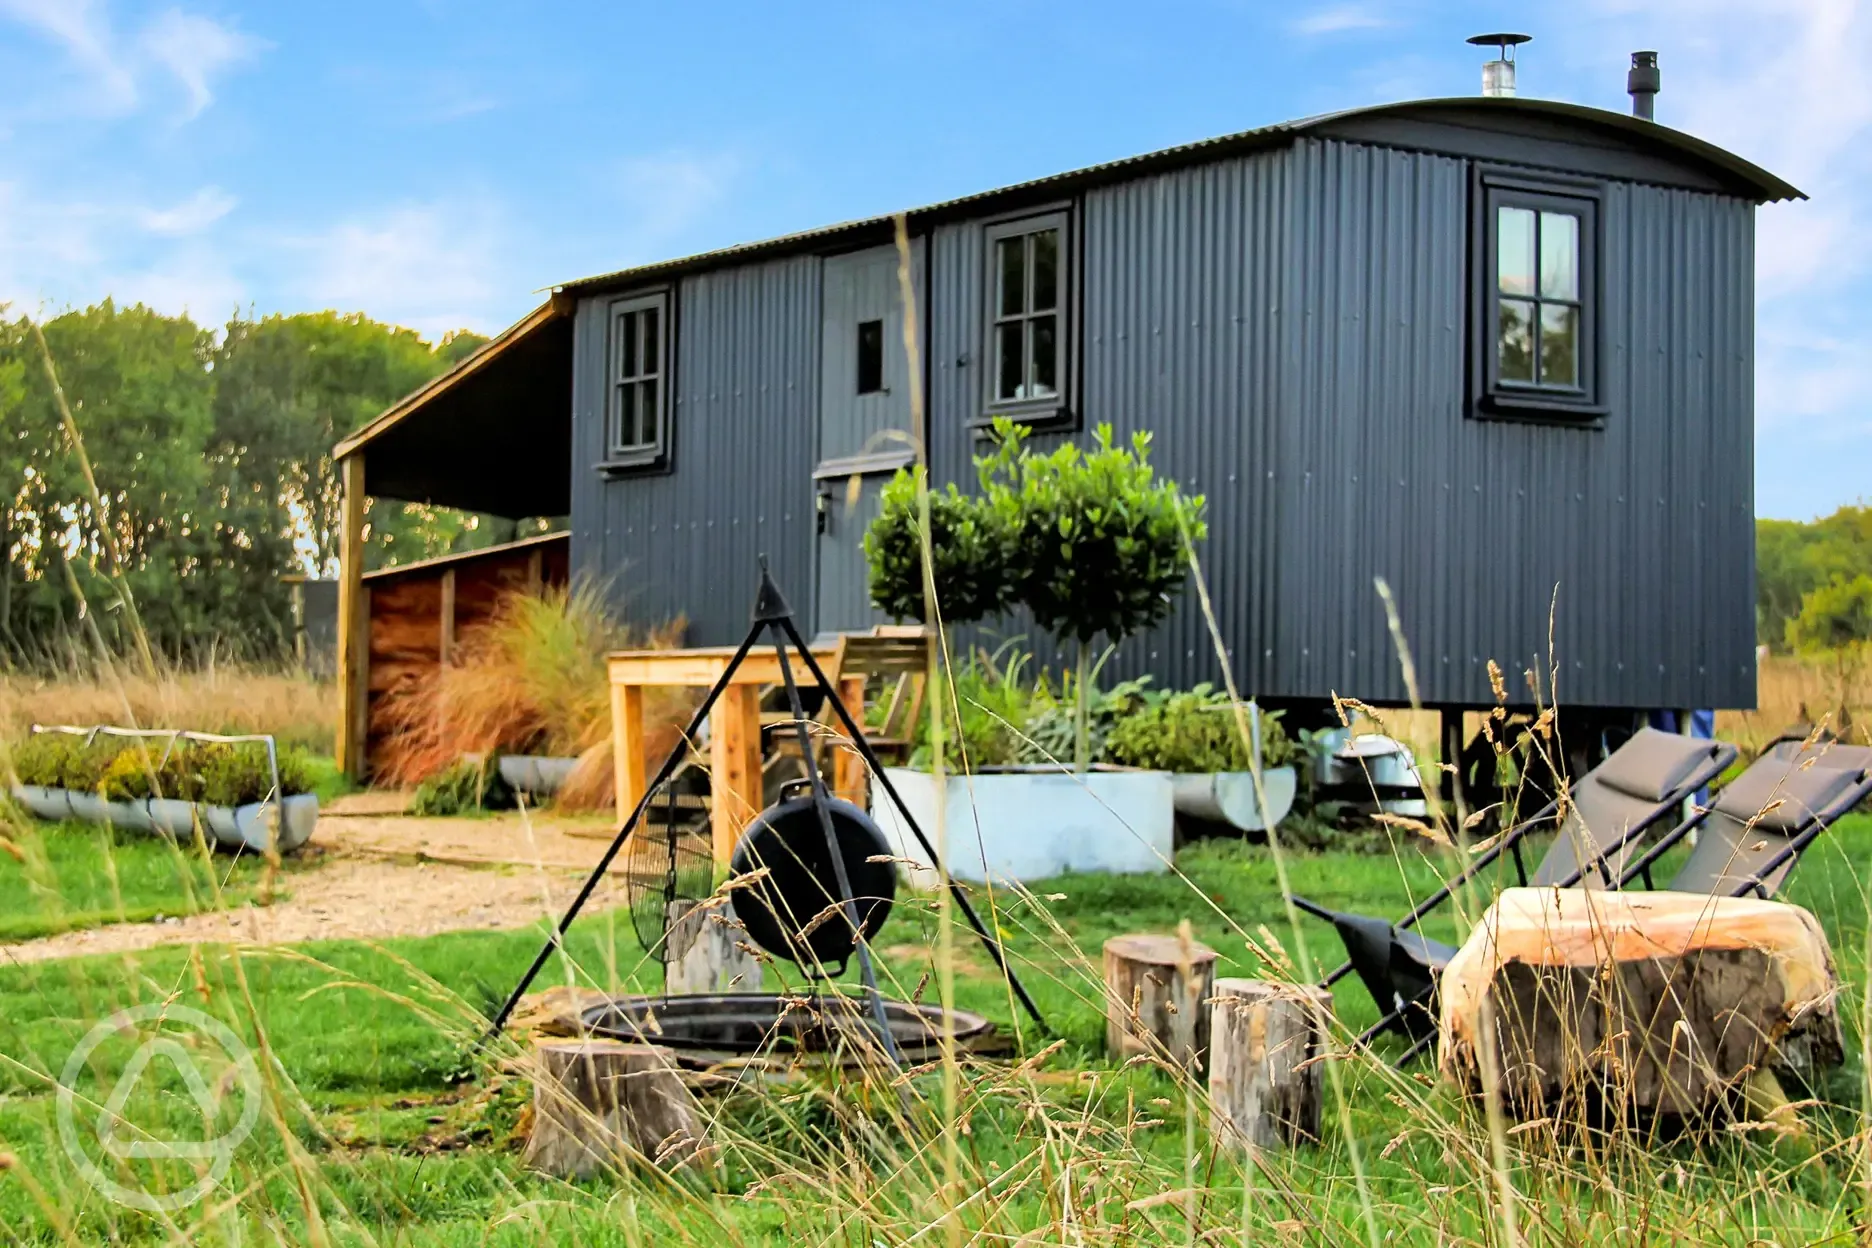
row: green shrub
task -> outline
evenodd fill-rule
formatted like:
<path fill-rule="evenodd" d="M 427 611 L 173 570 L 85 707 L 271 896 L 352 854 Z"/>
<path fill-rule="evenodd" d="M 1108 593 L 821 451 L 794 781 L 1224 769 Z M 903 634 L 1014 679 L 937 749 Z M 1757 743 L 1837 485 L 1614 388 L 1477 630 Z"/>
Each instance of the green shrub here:
<path fill-rule="evenodd" d="M 272 795 L 273 779 L 264 745 L 259 744 L 194 743 L 189 750 L 183 765 L 195 778 L 199 796 L 194 799 L 213 805 L 240 806 L 267 800 Z M 278 754 L 280 789 L 285 796 L 311 791 L 313 781 L 308 759 L 298 750 L 280 750 Z"/>
<path fill-rule="evenodd" d="M 182 748 L 167 749 L 168 742 L 153 740 L 147 742 L 125 741 L 105 770 L 100 785 L 102 795 L 111 800 L 139 800 L 152 797 L 188 799 L 195 780 L 182 763 Z"/>
<path fill-rule="evenodd" d="M 75 792 L 95 793 L 99 791 L 106 771 L 122 748 L 120 740 L 101 736 L 89 743 L 76 736 L 65 736 L 71 745 L 64 754 L 60 773 L 59 786 Z"/>
<path fill-rule="evenodd" d="M 1008 647 L 991 655 L 978 651 L 948 670 L 954 686 L 959 727 L 948 713 L 948 689 L 935 690 L 945 709 L 944 766 L 951 772 L 962 770 L 965 759 L 969 771 L 1024 762 L 1022 734 L 1029 717 L 1031 693 L 1019 679 L 1026 657 L 1017 655 L 1008 658 Z M 934 758 L 929 743 L 929 721 L 927 715 L 918 721 L 910 765 L 927 770 Z"/>
<path fill-rule="evenodd" d="M 31 734 L 11 749 L 10 760 L 18 784 L 45 787 L 63 787 L 68 755 L 81 741 L 65 734 Z"/>
<path fill-rule="evenodd" d="M 1248 751 L 1234 705 L 1228 697 L 1205 683 L 1190 689 L 1155 698 L 1112 725 L 1106 744 L 1106 758 L 1121 765 L 1183 773 L 1197 773 L 1250 770 Z M 1295 747 L 1279 723 L 1279 713 L 1263 712 L 1260 717 L 1262 766 L 1282 766 L 1294 759 Z"/>
<path fill-rule="evenodd" d="M 1017 585 L 1011 570 L 1015 536 L 1009 513 L 984 499 L 965 495 L 951 482 L 944 491 L 929 490 L 930 535 L 935 592 L 942 620 L 957 625 L 999 614 L 1008 608 Z M 879 514 L 868 527 L 864 539 L 871 603 L 896 619 L 926 622 L 919 493 L 926 471 L 921 466 L 899 470 L 881 493 Z"/>
<path fill-rule="evenodd" d="M 1044 685 L 1035 692 L 1027 723 L 1022 762 L 1038 763 L 1070 761 L 1075 755 L 1077 727 L 1076 697 L 1071 686 L 1075 678 L 1069 673 L 1060 695 L 1056 698 Z M 1097 688 L 1095 667 L 1087 694 L 1087 736 L 1089 756 L 1096 760 L 1106 755 L 1108 737 L 1115 725 L 1163 694 L 1150 691 L 1151 677 L 1147 675 L 1104 690 Z"/>
<path fill-rule="evenodd" d="M 1862 573 L 1850 579 L 1837 573 L 1828 584 L 1815 588 L 1803 596 L 1798 614 L 1785 625 L 1789 646 L 1803 653 L 1827 652 L 1872 642 L 1872 576 Z"/>
<path fill-rule="evenodd" d="M 411 802 L 411 813 L 418 816 L 451 816 L 483 810 L 512 809 L 516 804 L 513 792 L 499 774 L 498 755 L 490 754 L 481 759 L 466 757 L 426 780 L 418 788 Z"/>

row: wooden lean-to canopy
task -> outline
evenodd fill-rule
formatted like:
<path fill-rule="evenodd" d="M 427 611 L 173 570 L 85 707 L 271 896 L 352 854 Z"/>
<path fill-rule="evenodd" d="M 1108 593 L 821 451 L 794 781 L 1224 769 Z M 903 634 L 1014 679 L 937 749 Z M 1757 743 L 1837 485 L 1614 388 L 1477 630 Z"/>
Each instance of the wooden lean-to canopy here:
<path fill-rule="evenodd" d="M 570 302 L 552 298 L 448 371 L 417 390 L 334 448 L 335 459 L 362 458 L 364 492 L 371 496 L 460 508 L 514 519 L 568 515 L 570 508 L 572 314 Z"/>

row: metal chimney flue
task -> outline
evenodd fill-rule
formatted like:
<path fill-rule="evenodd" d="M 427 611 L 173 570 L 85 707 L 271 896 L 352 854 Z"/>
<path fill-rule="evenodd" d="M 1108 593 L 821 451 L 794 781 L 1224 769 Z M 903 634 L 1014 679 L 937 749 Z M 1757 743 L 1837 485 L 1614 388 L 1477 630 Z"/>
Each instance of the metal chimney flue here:
<path fill-rule="evenodd" d="M 1482 79 L 1482 94 L 1486 97 L 1513 97 L 1516 93 L 1516 68 L 1514 60 L 1514 48 L 1531 40 L 1532 36 L 1516 33 L 1491 33 L 1470 37 L 1467 42 L 1475 46 L 1500 48 L 1498 58 L 1484 63 Z"/>
<path fill-rule="evenodd" d="M 1627 86 L 1631 101 L 1632 115 L 1645 120 L 1654 120 L 1654 99 L 1661 89 L 1661 80 L 1656 51 L 1636 51 L 1631 54 L 1631 67 L 1628 72 Z"/>

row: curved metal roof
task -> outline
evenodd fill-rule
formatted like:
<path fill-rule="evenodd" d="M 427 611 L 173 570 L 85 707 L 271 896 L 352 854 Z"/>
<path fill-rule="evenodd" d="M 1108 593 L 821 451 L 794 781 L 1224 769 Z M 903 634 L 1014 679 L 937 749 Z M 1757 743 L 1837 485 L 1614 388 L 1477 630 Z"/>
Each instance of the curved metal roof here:
<path fill-rule="evenodd" d="M 1478 118 L 1499 115 L 1551 118 L 1610 137 L 1703 172 L 1717 182 L 1758 203 L 1807 198 L 1799 189 L 1742 157 L 1692 135 L 1627 114 L 1558 101 L 1525 98 L 1472 96 L 1417 100 L 1361 107 L 1292 120 L 1107 162 L 911 209 L 906 213 L 912 230 L 938 221 L 979 213 L 1043 196 L 1134 177 L 1153 170 L 1185 165 L 1275 146 L 1349 122 L 1392 119 L 1409 120 L 1427 113 L 1471 112 Z M 895 215 L 859 219 L 566 282 L 555 288 L 571 293 L 624 285 L 761 257 L 812 250 L 823 245 L 891 233 Z"/>

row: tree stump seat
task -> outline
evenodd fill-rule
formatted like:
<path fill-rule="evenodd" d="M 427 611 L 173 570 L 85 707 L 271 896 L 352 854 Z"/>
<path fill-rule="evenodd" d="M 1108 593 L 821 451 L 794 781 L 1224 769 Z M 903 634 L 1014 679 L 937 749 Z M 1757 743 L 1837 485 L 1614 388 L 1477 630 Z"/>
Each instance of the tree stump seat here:
<path fill-rule="evenodd" d="M 1215 977 L 1216 952 L 1186 935 L 1136 933 L 1111 938 L 1103 945 L 1103 969 L 1107 1000 L 1107 1049 L 1114 1056 L 1125 1058 L 1146 1054 L 1192 1070 L 1201 1069 L 1209 1044 L 1211 991 Z"/>
<path fill-rule="evenodd" d="M 1442 1071 L 1471 1094 L 1483 1090 L 1483 1055 L 1492 1051 L 1506 1109 L 1522 1119 L 1551 1113 L 1556 1106 L 1686 1116 L 1707 1114 L 1742 1093 L 1758 1114 L 1787 1106 L 1776 1074 L 1810 1075 L 1843 1059 L 1837 1004 L 1839 983 L 1826 937 L 1811 913 L 1786 903 L 1685 893 L 1516 888 L 1502 892 L 1441 976 L 1440 1038 Z"/>

